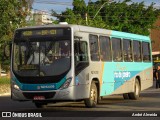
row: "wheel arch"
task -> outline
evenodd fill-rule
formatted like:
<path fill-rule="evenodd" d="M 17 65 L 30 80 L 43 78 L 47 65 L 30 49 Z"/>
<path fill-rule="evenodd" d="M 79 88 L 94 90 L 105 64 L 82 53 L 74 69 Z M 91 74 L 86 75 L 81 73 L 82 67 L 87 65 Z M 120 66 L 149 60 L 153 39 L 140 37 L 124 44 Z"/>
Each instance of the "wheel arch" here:
<path fill-rule="evenodd" d="M 90 91 L 89 98 L 85 99 L 84 100 L 85 106 L 89 108 L 95 107 L 97 105 L 99 96 L 99 90 L 100 88 L 99 83 L 99 79 L 97 78 L 92 78 L 90 84 Z M 96 92 L 95 90 L 96 88 Z"/>

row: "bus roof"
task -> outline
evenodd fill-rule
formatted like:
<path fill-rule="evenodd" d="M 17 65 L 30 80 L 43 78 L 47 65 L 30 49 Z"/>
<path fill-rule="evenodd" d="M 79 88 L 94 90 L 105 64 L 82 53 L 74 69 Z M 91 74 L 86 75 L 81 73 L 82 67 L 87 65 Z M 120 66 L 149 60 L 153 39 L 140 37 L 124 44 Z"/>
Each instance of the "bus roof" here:
<path fill-rule="evenodd" d="M 77 32 L 85 32 L 97 34 L 108 35 L 106 36 L 113 37 L 124 38 L 129 39 L 146 41 L 150 41 L 150 38 L 147 36 L 140 35 L 131 33 L 117 31 L 105 29 L 92 27 L 79 25 L 66 24 L 62 25 L 56 24 L 58 25 L 50 25 L 34 26 L 22 28 L 17 29 L 19 30 L 24 29 L 31 29 L 42 28 L 57 27 L 57 28 L 60 27 L 70 27 L 74 28 L 74 31 Z"/>

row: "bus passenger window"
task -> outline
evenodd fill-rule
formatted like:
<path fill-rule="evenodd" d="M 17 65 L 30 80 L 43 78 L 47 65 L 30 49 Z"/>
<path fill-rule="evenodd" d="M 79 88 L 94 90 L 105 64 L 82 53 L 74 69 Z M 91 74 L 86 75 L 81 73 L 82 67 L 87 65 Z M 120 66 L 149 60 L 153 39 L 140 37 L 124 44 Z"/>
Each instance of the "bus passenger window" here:
<path fill-rule="evenodd" d="M 134 61 L 137 62 L 141 62 L 142 59 L 141 58 L 142 54 L 141 56 L 141 42 L 139 41 L 133 41 L 133 47 Z"/>
<path fill-rule="evenodd" d="M 121 39 L 116 38 L 112 38 L 112 49 L 113 53 L 112 51 L 113 55 L 113 60 L 119 62 L 117 61 L 122 61 L 122 52 Z"/>
<path fill-rule="evenodd" d="M 150 47 L 149 43 L 145 42 L 142 43 L 143 56 L 143 60 L 144 62 L 148 62 L 152 60 L 151 59 Z"/>
<path fill-rule="evenodd" d="M 123 41 L 123 55 L 124 61 L 127 61 L 125 62 L 129 61 L 133 61 L 132 54 L 132 44 L 131 40 L 125 39 Z"/>
<path fill-rule="evenodd" d="M 101 59 L 103 61 L 111 61 L 112 60 L 111 53 L 111 46 L 109 37 L 104 36 L 100 36 L 99 39 L 100 43 L 100 47 Z"/>
<path fill-rule="evenodd" d="M 90 48 L 91 60 L 94 61 L 99 61 L 100 59 L 99 51 L 98 40 L 98 36 L 96 35 L 92 35 L 90 34 L 89 36 Z"/>

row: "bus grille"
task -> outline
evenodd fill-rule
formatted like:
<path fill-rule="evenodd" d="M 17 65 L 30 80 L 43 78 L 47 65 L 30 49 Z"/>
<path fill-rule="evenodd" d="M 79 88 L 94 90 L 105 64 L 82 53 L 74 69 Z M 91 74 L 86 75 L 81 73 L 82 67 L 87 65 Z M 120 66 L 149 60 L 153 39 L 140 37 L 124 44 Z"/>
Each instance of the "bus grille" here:
<path fill-rule="evenodd" d="M 40 92 L 36 93 L 38 92 L 28 93 L 24 92 L 23 95 L 28 99 L 34 99 L 34 96 L 44 96 L 45 98 L 46 99 L 53 98 L 55 94 L 55 92 L 44 92 L 38 93 Z"/>

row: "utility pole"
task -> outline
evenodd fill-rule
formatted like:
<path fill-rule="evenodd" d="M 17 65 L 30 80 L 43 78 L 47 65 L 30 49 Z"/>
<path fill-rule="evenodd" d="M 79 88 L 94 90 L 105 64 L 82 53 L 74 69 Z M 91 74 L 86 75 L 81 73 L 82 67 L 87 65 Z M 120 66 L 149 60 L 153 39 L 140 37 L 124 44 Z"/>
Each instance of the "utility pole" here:
<path fill-rule="evenodd" d="M 86 12 L 85 15 L 86 25 L 88 25 L 88 14 Z"/>
<path fill-rule="evenodd" d="M 0 79 L 1 77 L 1 71 L 2 73 L 1 66 L 1 61 L 0 64 Z M 2 45 L 1 43 L 0 46 L 0 50 L 2 46 Z"/>

